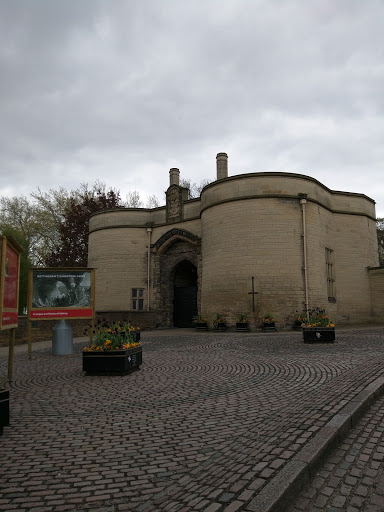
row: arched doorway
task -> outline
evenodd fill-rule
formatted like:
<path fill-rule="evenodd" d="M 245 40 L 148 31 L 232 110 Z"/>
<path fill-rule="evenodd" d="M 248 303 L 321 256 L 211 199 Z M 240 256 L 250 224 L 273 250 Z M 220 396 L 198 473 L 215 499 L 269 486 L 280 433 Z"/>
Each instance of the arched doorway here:
<path fill-rule="evenodd" d="M 174 279 L 174 327 L 193 327 L 193 318 L 197 313 L 197 268 L 190 261 L 184 260 L 177 264 L 175 268 Z"/>

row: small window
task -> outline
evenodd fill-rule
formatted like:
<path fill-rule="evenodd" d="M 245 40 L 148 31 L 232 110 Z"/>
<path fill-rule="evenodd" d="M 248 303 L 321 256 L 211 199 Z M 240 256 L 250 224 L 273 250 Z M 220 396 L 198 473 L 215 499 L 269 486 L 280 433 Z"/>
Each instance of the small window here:
<path fill-rule="evenodd" d="M 335 302 L 336 300 L 335 284 L 334 265 L 334 251 L 326 247 L 325 251 L 326 267 L 327 286 L 328 302 Z"/>
<path fill-rule="evenodd" d="M 144 309 L 144 289 L 140 288 L 132 288 L 131 293 L 131 309 L 135 311 L 143 311 Z"/>

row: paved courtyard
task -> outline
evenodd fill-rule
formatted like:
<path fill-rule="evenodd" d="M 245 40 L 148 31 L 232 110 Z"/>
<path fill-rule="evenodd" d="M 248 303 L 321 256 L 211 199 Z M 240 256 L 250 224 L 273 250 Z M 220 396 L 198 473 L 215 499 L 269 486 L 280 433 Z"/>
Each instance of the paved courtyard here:
<path fill-rule="evenodd" d="M 81 350 L 85 342 L 76 340 L 74 354 L 54 357 L 49 346 L 35 347 L 30 360 L 25 352 L 16 352 L 14 378 L 10 387 L 11 403 L 11 423 L 0 438 L 0 511 L 49 512 L 94 510 L 102 512 L 137 511 L 205 511 L 209 512 L 266 511 L 290 483 L 305 482 L 307 462 L 320 459 L 313 454 L 330 434 L 341 432 L 344 419 L 367 399 L 382 392 L 384 383 L 384 329 L 377 327 L 362 329 L 337 330 L 337 343 L 331 344 L 303 345 L 301 332 L 271 333 L 198 333 L 182 330 L 171 335 L 160 332 L 142 333 L 143 364 L 140 370 L 124 377 L 103 377 L 85 376 L 82 371 Z M 314 491 L 306 490 L 292 510 L 332 510 L 327 508 L 315 508 Z M 0 354 L 0 383 L 6 380 L 6 358 L 3 350 Z M 329 469 L 313 467 L 310 471 L 333 471 Z M 376 438 L 384 435 L 378 424 Z M 348 456 L 346 443 L 340 449 Z M 324 472 L 322 485 L 327 486 Z M 348 507 L 348 496 L 342 505 Z"/>

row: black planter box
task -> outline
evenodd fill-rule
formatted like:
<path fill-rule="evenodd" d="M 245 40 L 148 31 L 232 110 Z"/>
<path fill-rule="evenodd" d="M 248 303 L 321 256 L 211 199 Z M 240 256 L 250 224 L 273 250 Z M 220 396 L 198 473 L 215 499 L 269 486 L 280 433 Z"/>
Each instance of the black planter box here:
<path fill-rule="evenodd" d="M 247 322 L 236 322 L 236 331 L 241 332 L 248 332 L 250 330 L 249 327 L 249 323 Z"/>
<path fill-rule="evenodd" d="M 3 427 L 8 426 L 9 424 L 10 415 L 9 408 L 9 392 L 8 390 L 0 389 L 0 436 L 3 432 Z"/>
<path fill-rule="evenodd" d="M 302 328 L 304 343 L 333 343 L 335 340 L 335 327 L 304 327 Z"/>
<path fill-rule="evenodd" d="M 219 332 L 225 332 L 227 329 L 227 327 L 225 323 L 223 322 L 219 322 L 215 325 L 214 330 L 214 331 Z"/>
<path fill-rule="evenodd" d="M 196 322 L 195 325 L 196 330 L 208 331 L 208 327 L 207 322 Z"/>
<path fill-rule="evenodd" d="M 139 368 L 142 363 L 142 346 L 125 350 L 113 351 L 87 351 L 83 352 L 83 371 L 85 371 L 87 375 L 125 375 Z"/>
<path fill-rule="evenodd" d="M 301 331 L 302 329 L 302 321 L 298 321 L 296 320 L 293 326 L 293 329 L 296 330 Z"/>
<path fill-rule="evenodd" d="M 262 330 L 265 331 L 276 331 L 276 329 L 275 322 L 263 322 Z"/>

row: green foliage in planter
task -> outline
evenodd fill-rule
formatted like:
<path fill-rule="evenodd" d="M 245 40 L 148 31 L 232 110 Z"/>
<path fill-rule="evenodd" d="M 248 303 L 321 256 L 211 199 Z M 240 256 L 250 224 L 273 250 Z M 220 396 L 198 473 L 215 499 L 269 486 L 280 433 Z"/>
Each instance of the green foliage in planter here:
<path fill-rule="evenodd" d="M 135 347 L 140 346 L 140 342 L 135 342 L 135 333 L 139 332 L 141 328 L 132 326 L 129 322 L 115 322 L 110 325 L 106 322 L 102 322 L 99 320 L 92 333 L 94 336 L 93 343 L 90 347 L 86 347 L 83 351 L 104 351 L 123 350 Z M 83 334 L 87 334 L 86 330 Z"/>
<path fill-rule="evenodd" d="M 306 319 L 303 323 L 303 327 L 335 327 L 335 324 L 331 321 L 326 313 L 325 309 L 316 308 L 316 309 L 309 310 L 309 320 Z"/>

